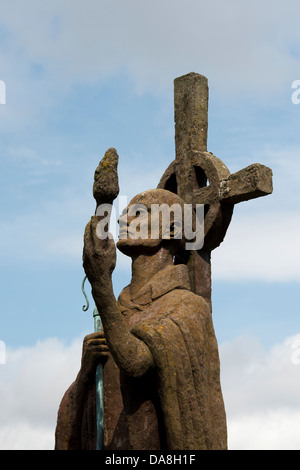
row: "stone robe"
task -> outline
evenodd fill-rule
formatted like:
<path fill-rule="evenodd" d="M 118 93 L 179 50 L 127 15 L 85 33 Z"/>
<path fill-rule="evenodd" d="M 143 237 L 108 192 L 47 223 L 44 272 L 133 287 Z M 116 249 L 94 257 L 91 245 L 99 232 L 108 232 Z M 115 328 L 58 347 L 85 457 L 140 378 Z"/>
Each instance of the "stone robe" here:
<path fill-rule="evenodd" d="M 118 305 L 132 333 L 147 345 L 153 357 L 155 367 L 139 378 L 131 377 L 119 369 L 111 356 L 104 367 L 104 449 L 123 450 L 129 449 L 140 450 L 199 450 L 226 449 L 227 444 L 225 412 L 220 384 L 220 377 L 218 348 L 212 321 L 210 308 L 203 298 L 191 292 L 188 276 L 188 271 L 186 265 L 168 266 L 162 270 L 143 287 L 134 298 L 130 298 L 130 286 L 126 287 L 119 296 Z M 95 449 L 95 387 L 91 387 L 87 394 L 81 426 L 81 449 Z M 68 416 L 72 410 L 72 385 L 62 401 L 58 419 L 56 448 L 71 448 L 67 443 L 70 424 Z M 65 422 L 66 440 L 63 436 L 65 427 L 58 422 Z"/>

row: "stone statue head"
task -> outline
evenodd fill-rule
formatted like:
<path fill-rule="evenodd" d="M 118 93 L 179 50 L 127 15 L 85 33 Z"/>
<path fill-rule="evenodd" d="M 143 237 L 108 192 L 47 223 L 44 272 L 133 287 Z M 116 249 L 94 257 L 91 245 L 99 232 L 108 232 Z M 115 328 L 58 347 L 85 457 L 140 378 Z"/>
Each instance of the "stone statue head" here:
<path fill-rule="evenodd" d="M 135 196 L 123 212 L 119 219 L 119 239 L 117 243 L 118 249 L 123 253 L 129 256 L 134 256 L 143 253 L 155 253 L 163 246 L 170 250 L 173 256 L 184 249 L 184 233 L 183 226 L 184 202 L 180 197 L 169 191 L 162 189 L 155 189 L 145 191 Z"/>

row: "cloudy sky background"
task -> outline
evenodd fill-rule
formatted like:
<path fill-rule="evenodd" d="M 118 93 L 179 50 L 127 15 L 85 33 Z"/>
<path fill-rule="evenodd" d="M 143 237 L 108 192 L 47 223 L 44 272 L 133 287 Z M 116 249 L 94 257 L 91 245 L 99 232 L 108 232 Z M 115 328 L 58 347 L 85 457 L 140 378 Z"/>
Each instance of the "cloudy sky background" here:
<path fill-rule="evenodd" d="M 34 0 L 0 0 L 0 79 L 6 83 L 6 104 L 0 104 L 0 175 L 1 207 L 0 232 L 1 297 L 0 346 L 0 377 L 0 449 L 53 449 L 56 414 L 63 393 L 78 371 L 83 336 L 93 330 L 92 309 L 84 314 L 81 284 L 84 275 L 81 263 L 83 230 L 95 208 L 92 192 L 94 170 L 107 149 L 113 145 L 119 153 L 120 195 L 129 198 L 144 189 L 155 187 L 174 155 L 173 78 L 193 71 L 208 76 L 210 90 L 208 150 L 223 160 L 232 173 L 256 162 L 271 166 L 274 176 L 274 195 L 237 205 L 225 241 L 213 254 L 213 316 L 220 349 L 223 389 L 228 419 L 229 449 L 300 449 L 299 423 L 300 419 L 300 333 L 299 310 L 300 252 L 298 245 L 300 226 L 299 198 L 300 156 L 300 106 L 292 103 L 292 82 L 300 78 L 299 1 L 228 1 L 164 0 L 148 2 L 133 0 L 41 2 Z M 130 266 L 124 257 L 119 256 L 114 281 L 116 296 L 130 280 Z"/>

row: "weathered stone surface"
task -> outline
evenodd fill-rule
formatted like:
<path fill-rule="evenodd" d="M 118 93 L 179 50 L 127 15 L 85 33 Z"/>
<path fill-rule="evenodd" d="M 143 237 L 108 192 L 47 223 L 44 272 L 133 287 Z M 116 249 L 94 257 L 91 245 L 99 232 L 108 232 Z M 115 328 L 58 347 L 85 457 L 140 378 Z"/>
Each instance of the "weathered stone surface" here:
<path fill-rule="evenodd" d="M 136 196 L 131 202 L 144 204 L 147 209 L 144 222 L 150 232 L 151 204 L 199 204 L 205 204 L 205 239 L 203 249 L 185 253 L 182 242 L 174 239 L 174 233 L 170 240 L 146 238 L 137 239 L 130 236 L 129 217 L 124 224 L 128 237 L 118 241 L 117 248 L 132 259 L 132 280 L 116 301 L 114 295 L 111 277 L 116 261 L 115 245 L 111 239 L 98 239 L 97 234 L 98 216 L 92 217 L 86 228 L 84 238 L 83 267 L 92 286 L 92 293 L 102 321 L 103 331 L 89 335 L 84 339 L 81 368 L 76 379 L 64 396 L 59 410 L 56 432 L 56 449 L 94 449 L 96 440 L 95 387 L 95 371 L 97 364 L 102 363 L 104 375 L 104 449 L 122 450 L 133 449 L 153 450 L 164 449 L 176 450 L 227 449 L 226 418 L 220 383 L 220 371 L 218 349 L 212 321 L 211 292 L 211 253 L 223 240 L 232 216 L 234 203 L 272 193 L 272 171 L 262 165 L 254 164 L 232 175 L 224 163 L 206 149 L 208 92 L 207 80 L 203 76 L 192 73 L 175 80 L 175 129 L 176 157 L 164 174 L 156 190 L 148 190 Z M 118 156 L 114 149 L 109 149 L 96 170 L 93 191 L 97 204 L 112 203 L 119 190 L 117 175 Z"/>
<path fill-rule="evenodd" d="M 266 195 L 271 194 L 273 190 L 272 183 L 272 170 L 265 166 L 257 163 L 249 166 L 231 175 L 226 179 L 222 180 L 220 184 L 220 197 L 224 202 L 234 204 Z"/>
<path fill-rule="evenodd" d="M 114 148 L 109 148 L 106 152 L 95 171 L 93 190 L 93 195 L 98 205 L 106 203 L 111 205 L 117 196 L 119 192 L 118 176 L 117 171 L 118 162 L 119 158 L 117 152 Z"/>
<path fill-rule="evenodd" d="M 174 266 L 173 258 L 179 248 L 177 240 L 119 240 L 118 248 L 132 258 L 132 279 L 130 285 L 122 291 L 117 303 L 114 298 L 107 259 L 111 259 L 111 254 L 103 240 L 98 240 L 93 236 L 97 220 L 94 216 L 85 233 L 84 268 L 93 288 L 93 295 L 102 320 L 109 353 L 104 364 L 104 449 L 123 450 L 129 449 L 157 450 L 161 449 L 184 450 L 198 450 L 226 449 L 227 443 L 225 412 L 220 384 L 218 348 L 211 317 L 210 305 L 201 297 L 191 292 L 187 266 L 183 265 Z M 75 382 L 64 397 L 59 413 L 56 448 L 73 449 L 89 449 L 93 447 L 95 438 L 95 413 L 91 409 L 94 381 L 91 373 L 86 378 L 86 370 L 93 370 L 89 365 L 89 360 L 83 352 L 82 367 Z M 183 203 L 178 196 L 166 190 L 157 189 L 143 192 L 132 200 L 130 204 L 141 203 L 151 210 L 151 204 L 164 203 L 170 206 L 177 202 Z M 86 341 L 97 338 L 95 334 L 88 336 Z M 97 358 L 101 361 L 101 351 Z"/>
<path fill-rule="evenodd" d="M 207 147 L 207 139 L 208 123 L 207 119 L 208 107 L 208 83 L 207 78 L 199 74 L 192 72 L 174 80 L 174 101 L 175 123 L 175 132 L 176 158 L 182 158 L 182 155 L 192 150 L 202 151 L 206 151 Z"/>

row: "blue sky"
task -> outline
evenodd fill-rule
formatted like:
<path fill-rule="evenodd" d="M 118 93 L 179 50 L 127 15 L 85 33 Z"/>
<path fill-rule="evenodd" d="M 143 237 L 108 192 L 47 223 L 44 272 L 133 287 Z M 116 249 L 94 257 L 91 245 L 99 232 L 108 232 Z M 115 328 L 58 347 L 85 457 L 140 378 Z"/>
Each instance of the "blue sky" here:
<path fill-rule="evenodd" d="M 234 172 L 256 162 L 271 166 L 274 174 L 274 195 L 239 204 L 236 208 L 225 241 L 213 254 L 213 316 L 224 372 L 224 394 L 228 407 L 232 447 L 259 446 L 254 437 L 265 422 L 274 430 L 274 420 L 289 433 L 276 435 L 262 446 L 300 446 L 296 438 L 294 417 L 300 415 L 299 405 L 290 398 L 291 387 L 295 395 L 299 392 L 298 367 L 289 360 L 293 350 L 293 341 L 300 332 L 298 299 L 300 272 L 299 238 L 300 106 L 292 103 L 292 82 L 300 78 L 300 37 L 298 22 L 300 6 L 296 1 L 255 1 L 246 3 L 238 0 L 205 2 L 192 0 L 139 2 L 131 0 L 42 2 L 14 0 L 8 3 L 0 0 L 0 79 L 6 82 L 6 104 L 0 104 L 0 189 L 1 193 L 0 252 L 1 297 L 0 338 L 7 347 L 7 361 L 0 369 L 3 397 L 13 396 L 27 355 L 35 359 L 44 347 L 44 365 L 34 361 L 36 374 L 25 379 L 28 395 L 23 407 L 30 411 L 17 421 L 18 399 L 7 402 L 4 423 L 0 431 L 1 448 L 36 446 L 36 427 L 45 438 L 40 440 L 40 448 L 50 446 L 57 401 L 51 404 L 52 415 L 34 418 L 30 380 L 47 383 L 45 368 L 53 355 L 58 359 L 50 370 L 55 374 L 61 369 L 55 395 L 58 400 L 77 369 L 82 337 L 93 329 L 92 309 L 84 314 L 81 284 L 84 274 L 81 263 L 83 230 L 95 208 L 92 190 L 94 170 L 107 149 L 114 146 L 119 154 L 120 195 L 130 198 L 142 190 L 155 187 L 174 155 L 173 79 L 192 71 L 206 75 L 210 86 L 208 148 Z M 257 371 L 265 368 L 270 379 L 264 390 L 281 382 L 287 363 L 290 374 L 283 389 L 278 386 L 280 398 L 269 411 L 269 421 L 258 406 L 259 396 L 248 420 L 246 398 L 256 389 Z M 252 380 L 244 390 L 245 408 L 237 411 L 233 397 L 234 370 L 245 371 L 245 363 L 250 368 Z M 120 254 L 114 276 L 115 295 L 130 281 L 130 264 Z M 278 372 L 276 360 L 279 349 L 287 361 Z M 49 395 L 40 393 L 40 408 L 44 409 Z M 246 361 L 236 364 L 237 357 L 244 357 Z M 246 425 L 244 442 L 240 436 Z M 24 428 L 29 438 L 24 442 Z"/>

